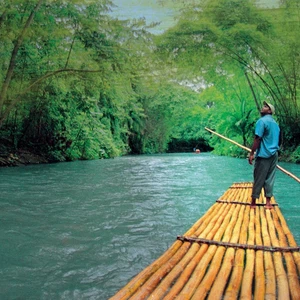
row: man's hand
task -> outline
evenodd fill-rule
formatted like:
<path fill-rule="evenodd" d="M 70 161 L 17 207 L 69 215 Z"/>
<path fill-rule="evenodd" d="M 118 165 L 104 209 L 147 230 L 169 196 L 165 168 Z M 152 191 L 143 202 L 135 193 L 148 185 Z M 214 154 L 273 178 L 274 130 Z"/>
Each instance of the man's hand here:
<path fill-rule="evenodd" d="M 248 158 L 248 161 L 251 166 L 253 163 L 254 158 L 254 154 L 250 154 Z"/>
<path fill-rule="evenodd" d="M 259 148 L 261 139 L 258 135 L 255 135 L 255 136 L 251 150 L 250 154 L 248 158 L 248 161 L 250 165 L 252 165 L 255 155 L 257 149 Z"/>

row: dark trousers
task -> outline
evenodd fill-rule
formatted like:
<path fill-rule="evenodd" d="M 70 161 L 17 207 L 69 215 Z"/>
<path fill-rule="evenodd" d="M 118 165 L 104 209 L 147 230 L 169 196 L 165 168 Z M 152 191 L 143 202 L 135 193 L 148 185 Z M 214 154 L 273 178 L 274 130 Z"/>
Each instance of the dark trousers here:
<path fill-rule="evenodd" d="M 254 172 L 254 180 L 252 192 L 252 198 L 256 198 L 255 199 L 259 198 L 262 188 L 264 188 L 265 196 L 268 197 L 272 197 L 273 195 L 273 190 L 275 178 L 275 174 L 277 162 L 278 160 L 278 156 L 277 151 L 274 155 L 269 158 L 263 158 L 257 157 L 255 161 Z"/>

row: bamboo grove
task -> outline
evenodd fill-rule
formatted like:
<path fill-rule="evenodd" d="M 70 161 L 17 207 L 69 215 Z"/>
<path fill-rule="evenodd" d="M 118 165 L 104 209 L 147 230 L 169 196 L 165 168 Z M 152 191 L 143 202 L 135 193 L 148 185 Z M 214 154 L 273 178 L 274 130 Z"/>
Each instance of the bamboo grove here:
<path fill-rule="evenodd" d="M 0 153 L 26 148 L 45 155 L 51 161 L 106 158 L 132 153 L 153 153 L 178 150 L 180 145 L 185 145 L 191 151 L 196 145 L 205 150 L 214 147 L 216 153 L 228 155 L 242 156 L 246 154 L 238 149 L 233 150 L 224 142 L 210 136 L 204 129 L 206 125 L 248 146 L 252 141 L 253 127 L 258 116 L 258 108 L 266 98 L 273 102 L 277 109 L 276 117 L 281 126 L 283 136 L 282 159 L 300 162 L 300 141 L 299 80 L 300 74 L 299 3 L 295 0 L 283 1 L 279 8 L 263 8 L 247 0 L 180 1 L 180 11 L 176 25 L 159 34 L 150 33 L 149 29 L 154 28 L 157 24 L 147 24 L 144 19 L 119 20 L 110 13 L 115 4 L 109 0 L 75 0 L 67 1 L 45 0 L 13 0 L 0 2 Z M 174 5 L 172 1 L 160 0 L 159 5 Z"/>

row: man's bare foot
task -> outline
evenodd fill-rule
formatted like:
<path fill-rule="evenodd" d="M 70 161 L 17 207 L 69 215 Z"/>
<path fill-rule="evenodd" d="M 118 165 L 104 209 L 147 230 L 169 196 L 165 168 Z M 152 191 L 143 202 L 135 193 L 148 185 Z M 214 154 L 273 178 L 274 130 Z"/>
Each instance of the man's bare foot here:
<path fill-rule="evenodd" d="M 266 209 L 273 209 L 273 206 L 271 204 L 267 204 L 263 207 Z"/>

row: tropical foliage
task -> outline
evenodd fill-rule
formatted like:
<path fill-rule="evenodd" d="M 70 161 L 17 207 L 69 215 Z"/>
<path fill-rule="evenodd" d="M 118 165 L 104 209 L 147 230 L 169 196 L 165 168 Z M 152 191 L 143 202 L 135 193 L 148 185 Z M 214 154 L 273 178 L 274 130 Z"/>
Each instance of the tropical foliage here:
<path fill-rule="evenodd" d="M 299 99 L 300 60 L 299 51 L 299 4 L 297 0 L 286 0 L 279 9 L 264 9 L 254 6 L 251 0 L 230 0 L 182 1 L 180 17 L 176 25 L 160 35 L 152 35 L 147 29 L 155 24 L 147 25 L 143 19 L 118 20 L 109 13 L 114 4 L 109 0 L 73 0 L 67 1 L 45 0 L 14 0 L 9 2 L 1 0 L 0 13 L 0 127 L 1 151 L 6 152 L 4 145 L 17 150 L 24 147 L 45 155 L 52 161 L 105 158 L 132 153 L 153 153 L 177 150 L 180 144 L 190 148 L 199 147 L 205 150 L 210 149 L 208 143 L 220 154 L 244 156 L 245 153 L 208 134 L 203 127 L 209 127 L 248 146 L 252 143 L 253 129 L 261 102 L 266 99 L 274 103 L 277 109 L 276 115 L 283 132 L 283 151 L 295 161 L 299 161 L 300 122 Z"/>
<path fill-rule="evenodd" d="M 300 142 L 299 101 L 298 95 L 299 91 L 300 61 L 299 50 L 299 2 L 293 0 L 284 2 L 279 9 L 261 9 L 254 6 L 252 1 L 244 0 L 209 0 L 196 3 L 188 3 L 177 25 L 169 30 L 165 35 L 159 38 L 159 48 L 166 58 L 176 62 L 179 72 L 174 76 L 192 79 L 201 78 L 206 84 L 206 92 L 199 97 L 209 94 L 209 100 L 212 104 L 211 108 L 215 110 L 207 124 L 217 130 L 231 136 L 246 145 L 252 143 L 252 129 L 263 101 L 267 100 L 275 104 L 277 111 L 276 116 L 282 129 L 283 137 L 283 150 L 290 152 L 296 149 Z M 216 150 L 220 153 L 228 154 L 229 147 L 217 145 Z"/>

